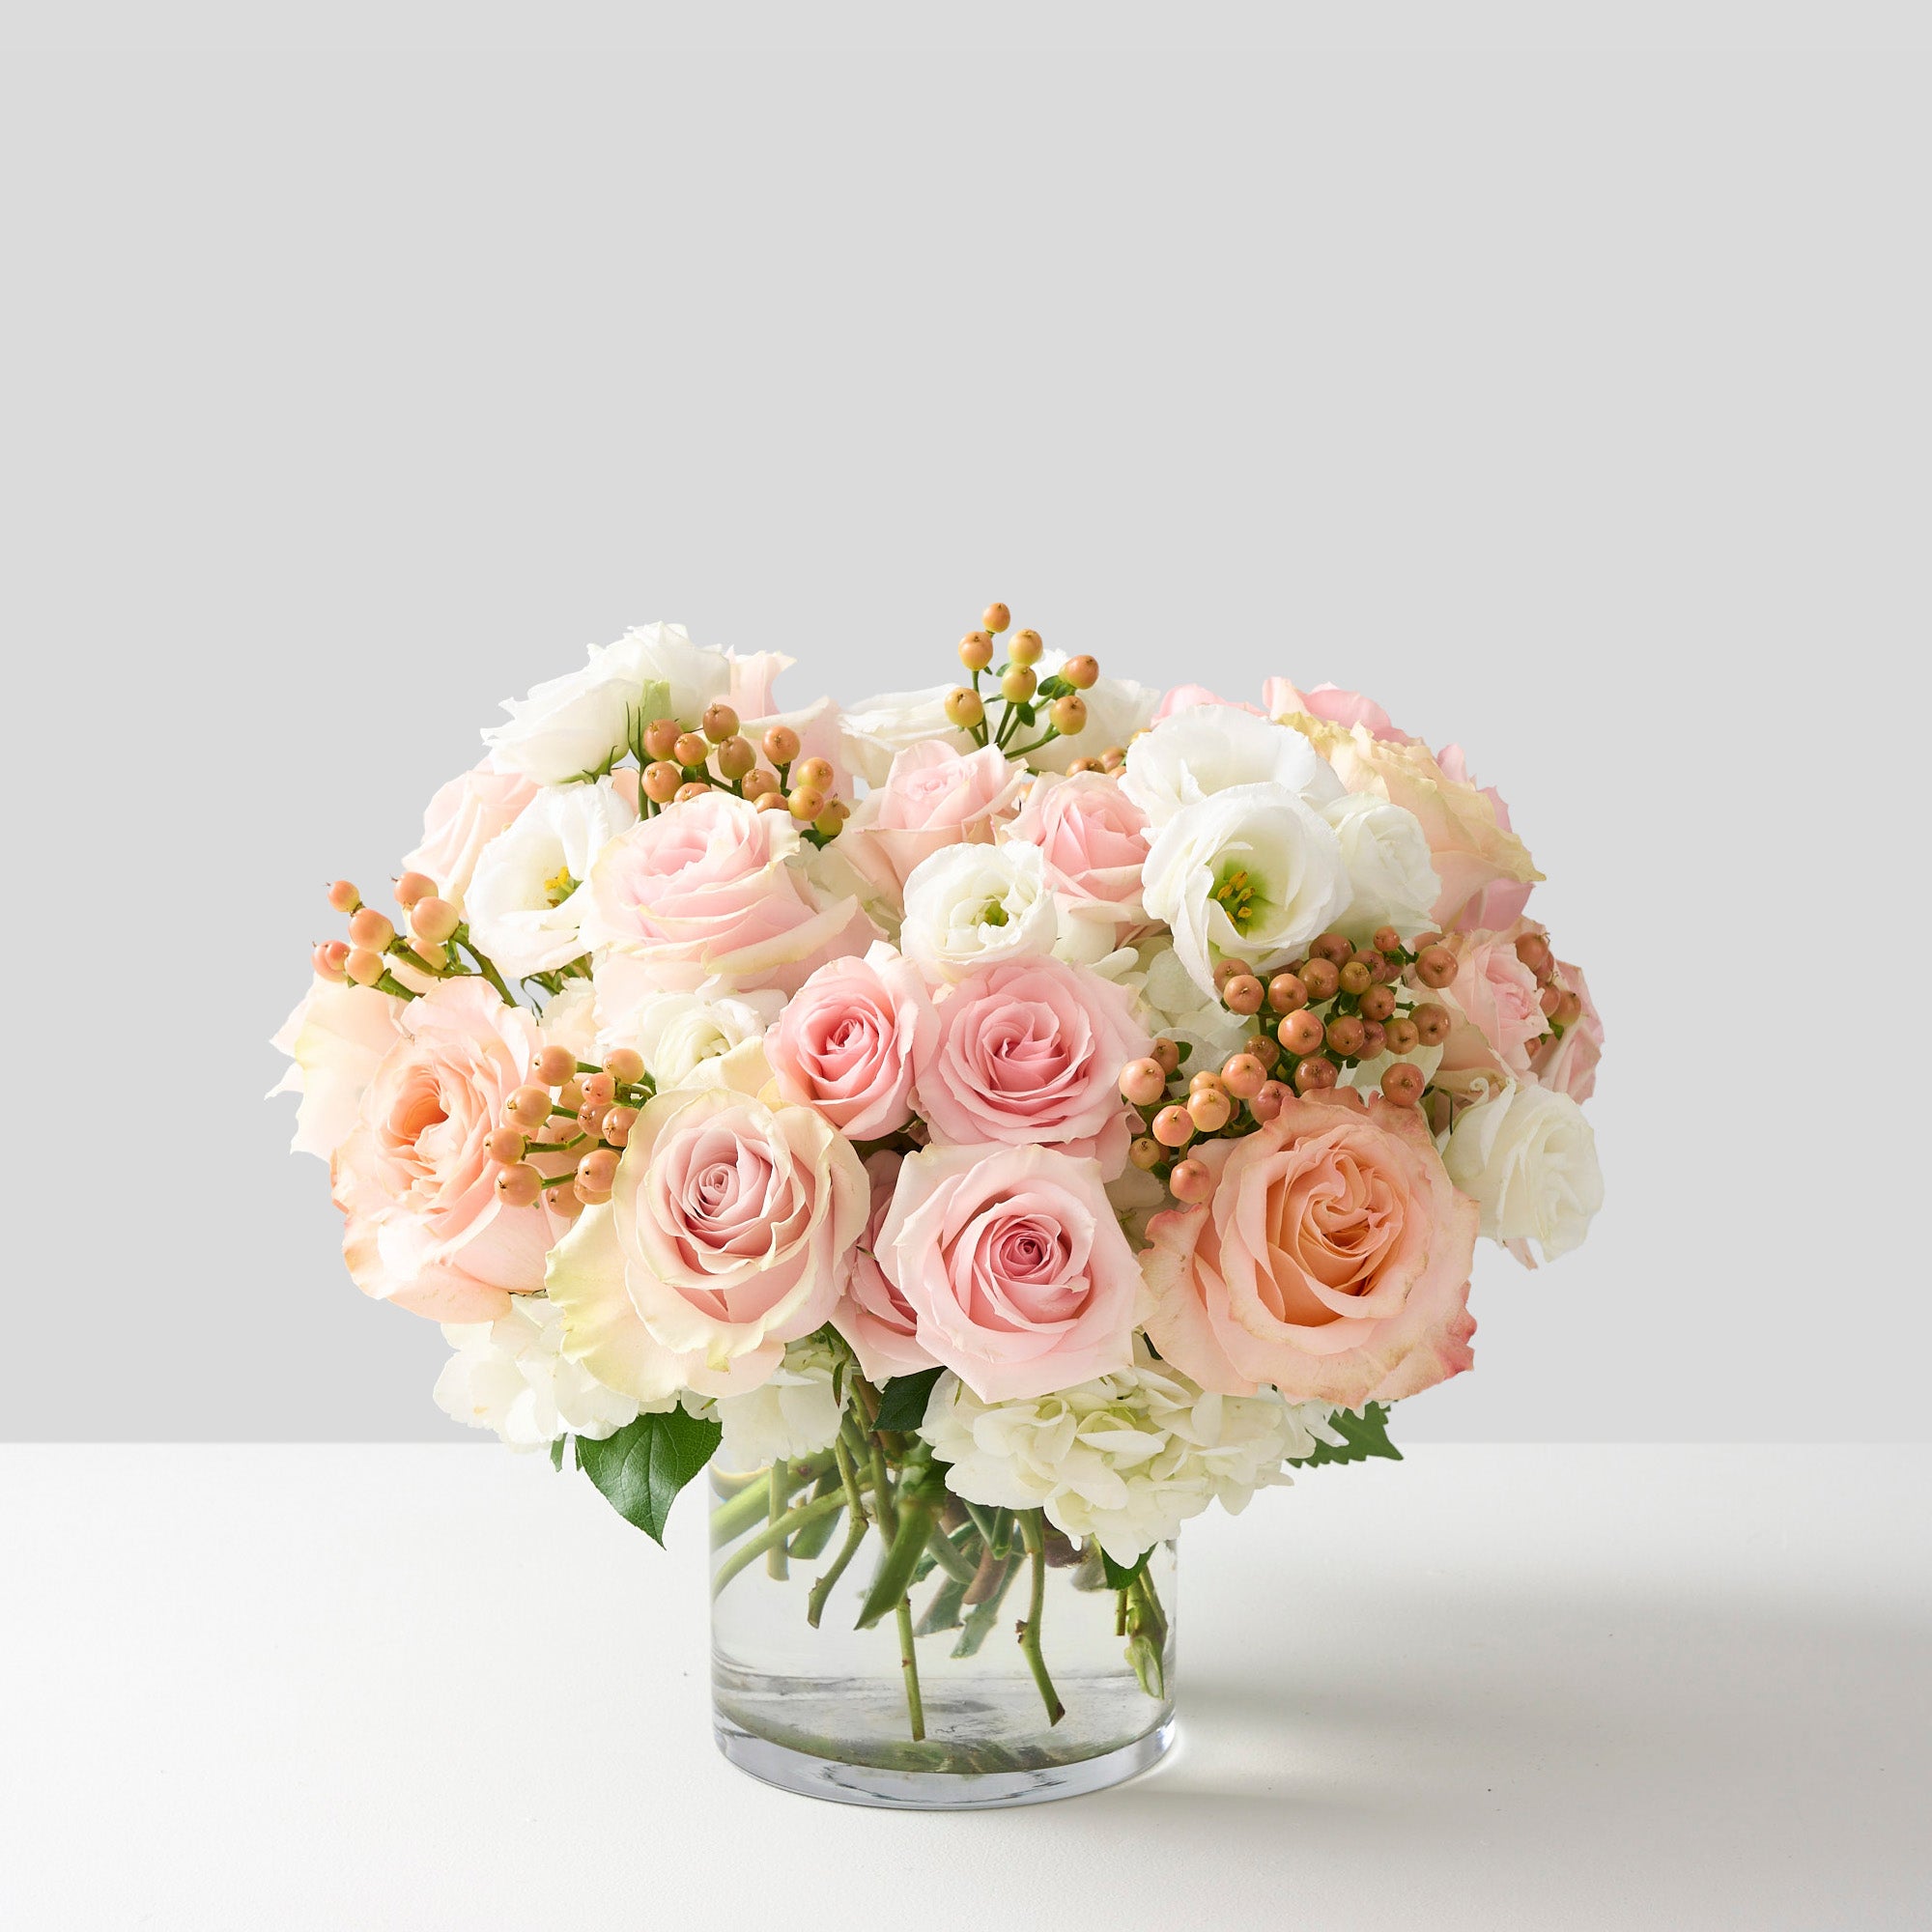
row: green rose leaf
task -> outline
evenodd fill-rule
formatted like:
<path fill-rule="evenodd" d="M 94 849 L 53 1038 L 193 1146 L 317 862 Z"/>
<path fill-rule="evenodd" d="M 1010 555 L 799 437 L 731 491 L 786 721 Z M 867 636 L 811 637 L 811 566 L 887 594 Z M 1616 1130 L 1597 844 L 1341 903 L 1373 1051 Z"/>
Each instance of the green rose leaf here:
<path fill-rule="evenodd" d="M 931 1392 L 943 1370 L 933 1369 L 889 1379 L 882 1389 L 880 1409 L 875 1425 L 876 1429 L 911 1433 L 916 1432 L 923 1420 Z"/>
<path fill-rule="evenodd" d="M 577 1438 L 578 1463 L 618 1513 L 662 1546 L 667 1518 L 677 1493 L 706 1465 L 722 1438 L 722 1427 L 715 1419 L 695 1417 L 680 1407 L 661 1414 L 645 1414 L 606 1439 Z"/>
<path fill-rule="evenodd" d="M 1102 1550 L 1101 1559 L 1107 1586 L 1114 1591 L 1125 1590 L 1144 1573 L 1152 1552 L 1151 1547 L 1144 1550 L 1131 1566 L 1122 1566 Z"/>
<path fill-rule="evenodd" d="M 1346 1438 L 1342 1447 L 1321 1442 L 1308 1458 L 1290 1459 L 1291 1466 L 1307 1467 L 1354 1463 L 1374 1458 L 1401 1461 L 1401 1453 L 1390 1441 L 1387 1435 L 1389 1405 L 1369 1403 L 1359 1417 L 1345 1409 L 1334 1410 L 1329 1419 L 1330 1427 Z"/>

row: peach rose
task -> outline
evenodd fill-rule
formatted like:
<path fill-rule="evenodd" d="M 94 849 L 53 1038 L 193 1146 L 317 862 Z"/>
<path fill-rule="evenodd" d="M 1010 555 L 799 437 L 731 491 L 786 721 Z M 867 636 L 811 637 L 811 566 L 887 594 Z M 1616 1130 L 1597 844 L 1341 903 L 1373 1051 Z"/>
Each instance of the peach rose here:
<path fill-rule="evenodd" d="M 1422 743 L 1379 740 L 1366 724 L 1344 726 L 1298 712 L 1282 721 L 1303 731 L 1326 757 L 1350 793 L 1374 793 L 1411 812 L 1421 824 L 1442 889 L 1432 915 L 1441 928 L 1472 923 L 1467 915 L 1492 885 L 1505 884 L 1525 889 L 1542 880 L 1526 849 L 1498 814 L 1494 798 L 1463 780 L 1452 778 Z"/>
<path fill-rule="evenodd" d="M 498 769 L 488 755 L 480 764 L 440 787 L 427 808 L 421 842 L 402 862 L 404 868 L 419 871 L 436 880 L 440 895 L 461 910 L 479 856 L 486 845 L 517 819 L 539 787 L 522 773 Z"/>
<path fill-rule="evenodd" d="M 1505 878 L 1492 881 L 1461 912 L 1455 923 L 1466 929 L 1499 930 L 1522 915 L 1533 889 L 1533 883 Z M 1436 754 L 1439 766 L 1453 782 L 1475 784 L 1462 746 L 1451 743 Z M 1497 824 L 1506 832 L 1513 830 L 1509 808 L 1494 786 L 1476 786 L 1493 807 Z"/>
<path fill-rule="evenodd" d="M 270 1094 L 292 1091 L 302 1094 L 292 1149 L 329 1159 L 358 1122 L 362 1098 L 378 1065 L 398 1038 L 400 1018 L 408 1003 L 395 995 L 355 984 L 318 978 L 270 1042 L 291 1057 L 292 1064 Z"/>
<path fill-rule="evenodd" d="M 1043 1148 L 977 1147 L 927 1150 L 905 1157 L 875 1249 L 880 1266 L 914 1314 L 916 1342 L 987 1402 L 1032 1398 L 1129 1366 L 1140 1276 L 1131 1251 L 1116 1221 L 1097 1164 Z"/>
<path fill-rule="evenodd" d="M 1147 815 L 1113 778 L 1096 772 L 1062 777 L 1044 774 L 1035 781 L 1018 814 L 1004 834 L 1008 839 L 1036 845 L 1041 850 L 1045 881 L 1064 916 L 1110 929 L 1117 939 L 1143 925 L 1142 872 L 1150 842 Z"/>
<path fill-rule="evenodd" d="M 772 986 L 790 994 L 827 958 L 863 951 L 876 935 L 852 898 L 821 898 L 802 869 L 802 838 L 787 812 L 758 812 L 749 801 L 717 789 L 645 818 L 602 848 L 582 890 L 590 895 L 580 932 L 584 945 L 596 950 L 600 998 L 619 1011 L 651 991 L 693 991 L 712 980 L 714 991 L 739 991 Z"/>
<path fill-rule="evenodd" d="M 1376 1097 L 1364 1108 L 1326 1099 L 1291 1099 L 1270 1125 L 1241 1139 L 1203 1141 L 1192 1151 L 1215 1176 L 1215 1192 L 1206 1204 L 1154 1216 L 1142 1267 L 1156 1302 L 1146 1328 L 1162 1356 L 1212 1391 L 1244 1395 L 1268 1382 L 1290 1398 L 1348 1406 L 1409 1396 L 1471 1366 L 1468 1280 L 1479 1217 L 1477 1207 L 1453 1187 L 1419 1113 Z"/>
<path fill-rule="evenodd" d="M 846 1257 L 843 1293 L 831 1318 L 834 1325 L 851 1346 L 867 1378 L 875 1383 L 936 1366 L 916 1339 L 916 1320 L 910 1305 L 879 1265 L 876 1251 L 880 1231 L 890 1209 L 902 1158 L 899 1153 L 882 1150 L 868 1156 L 865 1163 L 871 1189 L 870 1209 L 866 1229 Z"/>
<path fill-rule="evenodd" d="M 924 740 L 895 754 L 884 784 L 862 800 L 838 840 L 837 849 L 865 878 L 882 901 L 895 908 L 903 904 L 905 881 L 923 860 L 945 847 L 965 843 L 991 843 L 997 828 L 1014 814 L 1029 774 L 993 746 L 962 753 L 944 741 Z"/>
<path fill-rule="evenodd" d="M 548 1293 L 565 1313 L 565 1351 L 608 1386 L 648 1403 L 693 1388 L 711 1395 L 741 1393 L 764 1381 L 783 1357 L 783 1345 L 822 1325 L 838 1298 L 846 1253 L 865 1227 L 868 1209 L 867 1178 L 853 1148 L 810 1109 L 760 1100 L 770 1071 L 753 1045 L 716 1062 L 724 1084 L 673 1090 L 647 1102 L 631 1130 L 609 1204 L 587 1208 L 550 1259 Z"/>
<path fill-rule="evenodd" d="M 1151 1051 L 1151 1037 L 1135 1020 L 1130 993 L 1086 969 L 1050 958 L 994 966 L 967 979 L 940 1005 L 934 1033 L 914 1048 L 918 1103 L 936 1144 L 1056 1145 L 1068 1154 L 1096 1158 L 1106 1179 L 1117 1177 L 1125 1161 L 1133 1118 L 1119 1095 L 1121 1068 Z"/>
<path fill-rule="evenodd" d="M 397 1039 L 375 1068 L 362 1098 L 358 1122 L 331 1162 L 334 1199 L 347 1217 L 344 1250 L 351 1275 L 365 1293 L 441 1321 L 492 1321 L 509 1311 L 509 1294 L 542 1289 L 546 1257 L 566 1221 L 543 1204 L 515 1209 L 499 1203 L 485 1144 L 512 1093 L 525 1084 L 541 1037 L 532 1014 L 505 1004 L 482 980 L 472 977 L 440 982 L 397 1016 Z"/>
<path fill-rule="evenodd" d="M 1580 1104 L 1592 1095 L 1605 1039 L 1604 1023 L 1579 967 L 1558 960 L 1557 967 L 1558 985 L 1578 995 L 1582 1009 L 1580 1016 L 1558 1036 L 1552 1034 L 1540 1042 L 1529 1065 L 1538 1084 L 1567 1095 Z"/>
<path fill-rule="evenodd" d="M 876 1140 L 904 1127 L 912 1117 L 911 1096 L 916 1060 L 929 1051 L 939 1025 L 920 976 L 895 950 L 879 942 L 863 957 L 838 958 L 817 969 L 791 999 L 767 1039 L 766 1050 L 783 1099 L 810 1106 L 852 1140 Z"/>

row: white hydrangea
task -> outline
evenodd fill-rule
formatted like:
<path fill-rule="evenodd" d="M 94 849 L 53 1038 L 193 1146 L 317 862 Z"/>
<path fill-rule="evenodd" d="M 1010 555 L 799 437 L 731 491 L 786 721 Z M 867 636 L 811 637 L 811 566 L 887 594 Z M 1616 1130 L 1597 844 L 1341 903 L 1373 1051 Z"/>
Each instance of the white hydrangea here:
<path fill-rule="evenodd" d="M 833 1346 L 811 1335 L 787 1345 L 782 1363 L 764 1383 L 747 1393 L 717 1397 L 713 1410 L 724 1431 L 717 1461 L 722 1469 L 740 1472 L 757 1469 L 776 1460 L 804 1458 L 827 1449 L 839 1432 L 840 1403 L 835 1388 L 835 1375 L 841 1356 Z"/>
<path fill-rule="evenodd" d="M 947 1481 L 957 1495 L 991 1507 L 1042 1508 L 1050 1520 L 1071 1539 L 1094 1538 L 1113 1560 L 1126 1565 L 1214 1501 L 1238 1514 L 1257 1488 L 1289 1482 L 1283 1461 L 1312 1455 L 1318 1443 L 1344 1440 L 1329 1426 L 1330 1405 L 1288 1403 L 1269 1390 L 1248 1398 L 1210 1394 L 1142 1348 L 1132 1368 L 1030 1401 L 984 1403 L 949 1373 L 935 1385 L 920 1433 L 951 1466 Z"/>
<path fill-rule="evenodd" d="M 510 1313 L 492 1322 L 442 1325 L 442 1334 L 456 1350 L 438 1378 L 433 1394 L 437 1403 L 453 1419 L 472 1427 L 492 1429 L 514 1449 L 541 1448 L 567 1434 L 602 1440 L 635 1420 L 641 1408 L 636 1401 L 598 1382 L 583 1366 L 563 1356 L 564 1323 L 561 1310 L 541 1294 L 513 1295 Z M 648 1406 L 668 1409 L 672 1402 Z"/>

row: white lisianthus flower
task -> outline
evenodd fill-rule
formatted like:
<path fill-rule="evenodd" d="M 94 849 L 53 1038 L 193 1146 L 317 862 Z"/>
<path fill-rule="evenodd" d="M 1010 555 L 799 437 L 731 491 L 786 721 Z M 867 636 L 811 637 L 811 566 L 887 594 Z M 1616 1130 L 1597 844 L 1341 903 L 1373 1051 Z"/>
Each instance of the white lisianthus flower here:
<path fill-rule="evenodd" d="M 634 725 L 667 714 L 694 725 L 710 703 L 726 696 L 733 673 L 725 653 L 692 643 L 683 626 L 660 623 L 633 629 L 609 646 L 590 646 L 585 668 L 537 684 L 524 699 L 503 700 L 511 721 L 482 733 L 499 764 L 546 785 L 606 773 L 626 745 Z"/>
<path fill-rule="evenodd" d="M 1480 1233 L 1504 1244 L 1526 1265 L 1536 1265 L 1530 1243 L 1540 1246 L 1543 1260 L 1552 1260 L 1581 1244 L 1604 1199 L 1593 1130 L 1577 1102 L 1565 1094 L 1535 1085 L 1503 1085 L 1460 1115 L 1443 1147 L 1442 1160 L 1453 1183 L 1480 1206 Z"/>
<path fill-rule="evenodd" d="M 932 983 L 958 980 L 980 969 L 1052 953 L 1060 927 L 1054 898 L 1045 882 L 1040 849 L 1025 843 L 995 845 L 965 844 L 946 848 L 923 860 L 907 878 L 899 949 Z"/>
<path fill-rule="evenodd" d="M 1335 928 L 1360 945 L 1384 923 L 1394 927 L 1406 940 L 1432 926 L 1432 910 L 1442 890 L 1423 829 L 1413 813 L 1372 793 L 1348 794 L 1321 808 L 1321 815 L 1337 834 L 1349 878 L 1350 903 Z"/>
<path fill-rule="evenodd" d="M 951 1466 L 947 1483 L 957 1495 L 990 1507 L 1041 1508 L 1054 1525 L 1075 1541 L 1094 1536 L 1114 1561 L 1127 1566 L 1214 1501 L 1238 1514 L 1258 1488 L 1291 1481 L 1281 1463 L 1314 1453 L 1317 1442 L 1343 1440 L 1328 1427 L 1329 1404 L 1289 1404 L 1269 1390 L 1247 1398 L 1210 1393 L 1142 1348 L 1133 1367 L 1032 1400 L 984 1403 L 949 1372 L 936 1382 L 919 1433 Z"/>
<path fill-rule="evenodd" d="M 876 695 L 844 712 L 838 719 L 840 761 L 874 790 L 886 782 L 894 757 L 914 745 L 932 740 L 948 743 L 964 754 L 978 748 L 968 732 L 950 724 L 945 713 L 945 702 L 953 685 L 944 684 L 914 691 Z"/>
<path fill-rule="evenodd" d="M 1196 705 L 1176 712 L 1130 744 L 1120 781 L 1123 790 L 1142 810 L 1154 829 L 1165 826 L 1181 809 L 1234 788 L 1268 784 L 1283 787 L 1319 810 L 1345 794 L 1341 780 L 1306 737 L 1291 728 L 1229 706 Z"/>
<path fill-rule="evenodd" d="M 1137 734 L 1148 728 L 1160 702 L 1161 692 L 1133 681 L 1103 676 L 1080 694 L 1088 709 L 1085 728 L 1074 736 L 1057 738 L 1026 757 L 1025 763 L 1041 772 L 1065 773 L 1074 759 L 1084 755 L 1094 756 L 1109 747 L 1129 748 Z M 1069 657 L 1065 651 L 1047 648 L 1034 668 L 1041 682 L 1063 670 Z"/>
<path fill-rule="evenodd" d="M 709 997 L 701 993 L 663 993 L 647 995 L 627 1012 L 602 1027 L 598 1042 L 602 1055 L 626 1045 L 640 1053 L 659 1093 L 688 1085 L 700 1066 L 753 1041 L 760 1041 L 784 1006 L 783 995 L 773 989 Z"/>
<path fill-rule="evenodd" d="M 1297 793 L 1279 783 L 1241 784 L 1181 807 L 1155 835 L 1144 867 L 1144 898 L 1148 914 L 1168 923 L 1177 954 L 1203 992 L 1212 994 L 1214 966 L 1224 956 L 1244 958 L 1260 972 L 1286 960 L 1333 924 L 1349 903 L 1349 880 L 1336 833 Z"/>
<path fill-rule="evenodd" d="M 492 1322 L 442 1325 L 443 1336 L 456 1350 L 435 1383 L 434 1400 L 452 1418 L 472 1427 L 494 1429 L 503 1441 L 520 1451 L 542 1447 L 568 1434 L 602 1440 L 632 1422 L 640 1412 L 639 1403 L 598 1382 L 584 1367 L 563 1355 L 563 1313 L 543 1294 L 513 1295 L 509 1314 Z M 641 1406 L 658 1412 L 675 1406 L 675 1396 Z"/>
<path fill-rule="evenodd" d="M 480 949 L 503 974 L 514 979 L 559 969 L 586 951 L 579 932 L 588 897 L 578 891 L 606 843 L 636 822 L 637 812 L 609 778 L 593 783 L 546 786 L 537 792 L 512 824 L 483 849 L 469 885 L 467 909 L 471 935 Z"/>
<path fill-rule="evenodd" d="M 724 1430 L 717 1460 L 721 1468 L 738 1473 L 757 1469 L 779 1459 L 794 1459 L 814 1455 L 829 1447 L 838 1434 L 841 1405 L 834 1380 L 841 1357 L 835 1349 L 812 1335 L 787 1344 L 782 1363 L 757 1387 L 744 1394 L 718 1396 L 713 1412 Z"/>
<path fill-rule="evenodd" d="M 545 1004 L 538 1022 L 544 1043 L 563 1045 L 580 1062 L 601 1064 L 596 1010 L 596 989 L 591 979 L 572 976 L 564 980 L 559 991 Z"/>

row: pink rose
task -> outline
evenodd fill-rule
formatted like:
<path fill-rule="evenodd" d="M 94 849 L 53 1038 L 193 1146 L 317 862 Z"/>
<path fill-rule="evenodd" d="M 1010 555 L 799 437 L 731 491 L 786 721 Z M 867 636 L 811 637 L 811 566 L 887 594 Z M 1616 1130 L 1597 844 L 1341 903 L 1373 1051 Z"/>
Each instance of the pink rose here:
<path fill-rule="evenodd" d="M 833 1323 L 851 1346 L 867 1378 L 875 1383 L 936 1366 L 916 1339 L 916 1319 L 909 1303 L 884 1272 L 877 1259 L 877 1241 L 892 1203 L 901 1163 L 901 1154 L 881 1150 L 868 1156 L 865 1164 L 871 1187 L 871 1206 L 866 1229 L 846 1258 L 843 1296 L 832 1314 Z"/>
<path fill-rule="evenodd" d="M 440 895 L 461 910 L 477 860 L 486 845 L 516 819 L 539 788 L 522 773 L 497 770 L 488 756 L 480 764 L 440 787 L 427 808 L 421 843 L 402 861 L 405 869 L 418 870 L 437 881 Z"/>
<path fill-rule="evenodd" d="M 993 746 L 963 753 L 940 740 L 928 738 L 895 755 L 885 784 L 860 802 L 836 845 L 885 902 L 902 905 L 906 879 L 922 861 L 943 848 L 963 843 L 992 843 L 997 828 L 1014 814 L 1029 774 Z"/>
<path fill-rule="evenodd" d="M 1046 1149 L 981 1147 L 928 1150 L 906 1156 L 875 1248 L 880 1264 L 914 1313 L 916 1341 L 986 1402 L 1032 1398 L 1128 1367 L 1140 1278 L 1133 1255 L 1114 1216 L 1097 1164 Z"/>
<path fill-rule="evenodd" d="M 615 1010 L 627 1010 L 648 991 L 693 991 L 713 978 L 727 991 L 774 986 L 789 994 L 825 959 L 862 951 L 876 935 L 852 898 L 821 899 L 803 871 L 801 837 L 787 812 L 760 812 L 748 801 L 716 789 L 644 819 L 603 847 L 582 889 L 590 895 L 581 930 L 583 943 L 603 953 L 596 964 L 599 994 Z"/>
<path fill-rule="evenodd" d="M 1303 693 L 1285 678 L 1271 677 L 1264 681 L 1264 712 L 1277 721 L 1296 712 L 1350 728 L 1360 725 L 1378 740 L 1399 743 L 1413 742 L 1409 735 L 1395 726 L 1384 709 L 1362 695 L 1325 682 Z"/>
<path fill-rule="evenodd" d="M 544 1205 L 508 1208 L 498 1201 L 485 1141 L 500 1122 L 505 1101 L 527 1078 L 540 1035 L 531 1013 L 506 1005 L 483 980 L 472 977 L 440 982 L 396 1016 L 397 1038 L 374 1070 L 361 1101 L 359 1121 L 331 1162 L 334 1199 L 347 1217 L 344 1248 L 350 1273 L 366 1293 L 442 1321 L 490 1321 L 508 1312 L 510 1293 L 541 1291 L 548 1250 L 568 1222 Z"/>
<path fill-rule="evenodd" d="M 850 1140 L 877 1140 L 904 1126 L 912 1117 L 911 1095 L 916 1059 L 929 1052 L 939 1025 L 920 976 L 894 949 L 875 943 L 866 956 L 836 959 L 817 969 L 792 998 L 769 1037 L 766 1051 L 784 1099 L 810 1106 Z"/>
<path fill-rule="evenodd" d="M 1044 879 L 1065 913 L 1086 922 L 1122 929 L 1143 923 L 1142 870 L 1150 845 L 1147 816 L 1114 778 L 1094 772 L 1063 777 L 1044 775 L 1037 780 L 1005 837 L 1040 847 Z"/>
<path fill-rule="evenodd" d="M 1535 1044 L 1548 1030 L 1536 976 L 1517 955 L 1514 943 L 1523 930 L 1540 930 L 1520 922 L 1502 932 L 1453 933 L 1443 941 L 1459 959 L 1456 977 L 1445 989 L 1451 1009 L 1462 1016 L 1445 1045 L 1442 1066 L 1450 1072 L 1480 1066 L 1502 1070 L 1519 1081 L 1529 1075 Z"/>
<path fill-rule="evenodd" d="M 1151 1052 L 1151 1038 L 1134 1020 L 1131 995 L 1085 968 L 1049 958 L 997 965 L 966 979 L 940 1007 L 935 1034 L 915 1062 L 918 1105 L 937 1144 L 1057 1145 L 1067 1154 L 1098 1160 L 1104 1179 L 1118 1175 L 1125 1161 L 1132 1122 L 1117 1085 L 1124 1065 Z"/>
<path fill-rule="evenodd" d="M 776 710 L 775 686 L 778 676 L 794 666 L 795 660 L 784 653 L 766 651 L 745 654 L 730 650 L 725 653 L 729 662 L 728 702 L 742 720 L 760 719 Z"/>
<path fill-rule="evenodd" d="M 1531 1061 L 1531 1069 L 1539 1084 L 1564 1094 L 1580 1104 L 1592 1095 L 1605 1039 L 1604 1023 L 1579 967 L 1558 960 L 1556 980 L 1563 989 L 1575 992 L 1581 1003 L 1581 1014 L 1557 1037 L 1553 1034 L 1541 1042 Z"/>
<path fill-rule="evenodd" d="M 1270 1125 L 1239 1139 L 1204 1141 L 1191 1150 L 1215 1175 L 1215 1192 L 1206 1204 L 1154 1216 L 1142 1267 L 1157 1304 L 1146 1326 L 1160 1354 L 1210 1390 L 1245 1395 L 1269 1382 L 1290 1398 L 1352 1406 L 1411 1395 L 1473 1365 L 1466 1290 L 1480 1213 L 1451 1183 L 1417 1110 L 1398 1107 L 1377 1095 L 1362 1111 L 1322 1099 L 1291 1099 Z"/>
<path fill-rule="evenodd" d="M 824 1324 L 839 1295 L 845 1256 L 868 1217 L 867 1178 L 853 1149 L 810 1108 L 765 1105 L 751 1089 L 762 1089 L 769 1071 L 754 1052 L 718 1063 L 739 1084 L 672 1090 L 647 1102 L 631 1131 L 609 1205 L 588 1208 L 552 1255 L 547 1291 L 564 1312 L 566 1353 L 608 1386 L 647 1403 L 692 1387 L 709 1394 L 736 1393 L 763 1382 L 781 1359 L 784 1344 Z"/>

